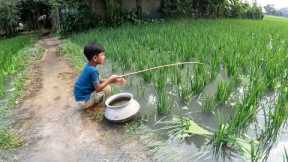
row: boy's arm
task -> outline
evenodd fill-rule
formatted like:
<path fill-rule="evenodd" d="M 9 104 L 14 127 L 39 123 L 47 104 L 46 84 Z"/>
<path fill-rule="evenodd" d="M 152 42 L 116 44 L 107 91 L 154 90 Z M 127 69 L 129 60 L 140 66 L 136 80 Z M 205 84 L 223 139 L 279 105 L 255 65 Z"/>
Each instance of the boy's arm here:
<path fill-rule="evenodd" d="M 101 83 L 105 81 L 106 80 L 108 79 L 101 79 L 100 82 Z"/>
<path fill-rule="evenodd" d="M 116 75 L 111 75 L 108 79 L 104 79 L 99 82 L 101 83 L 95 84 L 95 91 L 98 92 L 102 91 L 106 86 L 110 84 L 115 82 L 117 79 L 122 78 Z"/>

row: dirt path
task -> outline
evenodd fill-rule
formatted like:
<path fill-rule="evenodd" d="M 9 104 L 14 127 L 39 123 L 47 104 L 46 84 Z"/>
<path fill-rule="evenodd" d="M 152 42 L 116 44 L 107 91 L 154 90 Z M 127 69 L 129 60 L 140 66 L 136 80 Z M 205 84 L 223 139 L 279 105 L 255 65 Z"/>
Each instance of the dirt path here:
<path fill-rule="evenodd" d="M 73 70 L 64 59 L 56 56 L 57 48 L 60 42 L 55 38 L 47 38 L 40 41 L 40 44 L 48 50 L 39 64 L 33 66 L 31 74 L 32 78 L 31 85 L 27 91 L 28 95 L 20 106 L 16 110 L 16 122 L 15 127 L 24 137 L 26 142 L 25 145 L 16 151 L 15 161 L 40 162 L 69 162 L 122 161 L 149 161 L 143 150 L 143 147 L 137 143 L 137 138 L 128 136 L 124 132 L 121 125 L 113 125 L 103 121 L 96 121 L 91 119 L 87 113 L 81 111 L 74 102 L 72 94 L 74 75 Z"/>

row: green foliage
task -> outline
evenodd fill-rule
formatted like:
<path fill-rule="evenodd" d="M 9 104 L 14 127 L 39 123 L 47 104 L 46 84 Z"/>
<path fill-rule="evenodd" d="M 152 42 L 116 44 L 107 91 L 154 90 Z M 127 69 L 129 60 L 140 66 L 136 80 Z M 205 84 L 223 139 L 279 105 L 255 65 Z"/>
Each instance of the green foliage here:
<path fill-rule="evenodd" d="M 25 24 L 26 29 L 30 30 L 34 30 L 40 28 L 41 25 L 45 25 L 47 26 L 49 21 L 53 5 L 54 5 L 52 0 L 18 0 L 17 3 L 17 8 L 21 22 Z M 45 15 L 46 15 L 46 20 L 45 22 L 43 17 L 43 22 L 41 21 L 39 21 L 39 17 Z"/>
<path fill-rule="evenodd" d="M 95 17 L 88 5 L 87 2 L 83 1 L 76 0 L 68 1 L 70 0 L 65 0 L 61 5 L 59 12 L 60 19 L 58 27 L 58 32 L 65 35 L 70 33 L 79 31 L 91 28 L 102 23 L 99 18 Z"/>
<path fill-rule="evenodd" d="M 194 9 L 195 11 L 193 4 L 193 0 L 163 0 L 162 3 L 162 12 L 167 16 L 194 16 L 195 12 Z"/>
<path fill-rule="evenodd" d="M 263 19 L 264 15 L 262 11 L 262 8 L 257 6 L 258 5 L 254 4 L 252 6 L 246 3 L 243 3 L 237 0 L 230 0 L 231 2 L 230 4 L 229 2 L 228 9 L 226 11 L 226 15 L 227 17 L 236 18 L 242 18 L 259 19 Z"/>
<path fill-rule="evenodd" d="M 18 22 L 19 24 L 19 19 L 18 10 L 16 6 L 16 1 L 12 0 L 10 1 L 0 0 L 0 35 L 9 35 L 13 34 L 17 32 Z"/>
<path fill-rule="evenodd" d="M 8 75 L 15 74 L 17 73 L 17 69 L 19 69 L 19 64 L 23 63 L 21 53 L 19 53 L 20 50 L 31 43 L 32 43 L 32 37 L 30 36 L 19 36 L 17 37 L 11 38 L 4 40 L 0 40 L 0 50 L 1 48 L 0 55 L 0 96 L 3 96 L 4 94 L 5 83 L 5 79 Z"/>
<path fill-rule="evenodd" d="M 105 21 L 110 24 L 114 24 L 114 25 L 118 24 L 118 25 L 123 21 L 121 13 L 121 9 L 120 2 L 119 0 L 105 0 L 105 6 L 106 12 L 105 17 L 106 15 Z"/>
<path fill-rule="evenodd" d="M 238 0 L 163 0 L 162 3 L 162 12 L 167 16 L 178 16 L 207 17 L 224 17 L 245 18 L 258 19 L 262 19 L 264 15 L 263 14 L 261 9 L 262 8 L 255 5 L 257 4 L 255 4 L 251 6 Z"/>
<path fill-rule="evenodd" d="M 14 134 L 9 132 L 6 130 L 4 130 L 0 129 L 0 149 L 8 149 L 15 148 L 21 146 L 21 144 L 24 142 L 21 139 Z"/>

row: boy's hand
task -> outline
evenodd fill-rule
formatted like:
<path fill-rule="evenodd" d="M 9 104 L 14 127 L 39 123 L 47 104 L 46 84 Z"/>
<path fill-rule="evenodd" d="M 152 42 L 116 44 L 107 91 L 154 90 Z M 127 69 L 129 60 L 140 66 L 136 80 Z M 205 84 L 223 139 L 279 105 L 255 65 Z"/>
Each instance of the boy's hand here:
<path fill-rule="evenodd" d="M 121 77 L 118 75 L 112 75 L 108 78 L 109 82 L 110 83 L 114 83 L 118 85 L 122 85 L 125 84 L 126 80 L 122 77 Z"/>
<path fill-rule="evenodd" d="M 122 86 L 123 85 L 127 82 L 126 81 L 122 76 L 121 78 L 117 78 L 115 82 L 115 84 Z"/>
<path fill-rule="evenodd" d="M 119 78 L 121 78 L 117 75 L 111 75 L 108 79 L 109 83 L 113 83 Z"/>

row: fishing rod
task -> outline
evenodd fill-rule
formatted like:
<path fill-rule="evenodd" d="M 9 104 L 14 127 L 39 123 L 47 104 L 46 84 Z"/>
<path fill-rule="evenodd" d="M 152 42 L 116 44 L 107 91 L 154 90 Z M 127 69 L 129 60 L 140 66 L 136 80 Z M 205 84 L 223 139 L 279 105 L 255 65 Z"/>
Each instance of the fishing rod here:
<path fill-rule="evenodd" d="M 177 62 L 179 63 L 168 64 L 159 66 L 153 67 L 147 69 L 141 70 L 134 72 L 129 73 L 121 75 L 119 76 L 121 77 L 125 77 L 138 74 L 141 73 L 148 72 L 146 71 L 151 71 L 163 68 L 177 66 L 187 64 L 203 64 L 205 63 L 195 62 Z"/>

